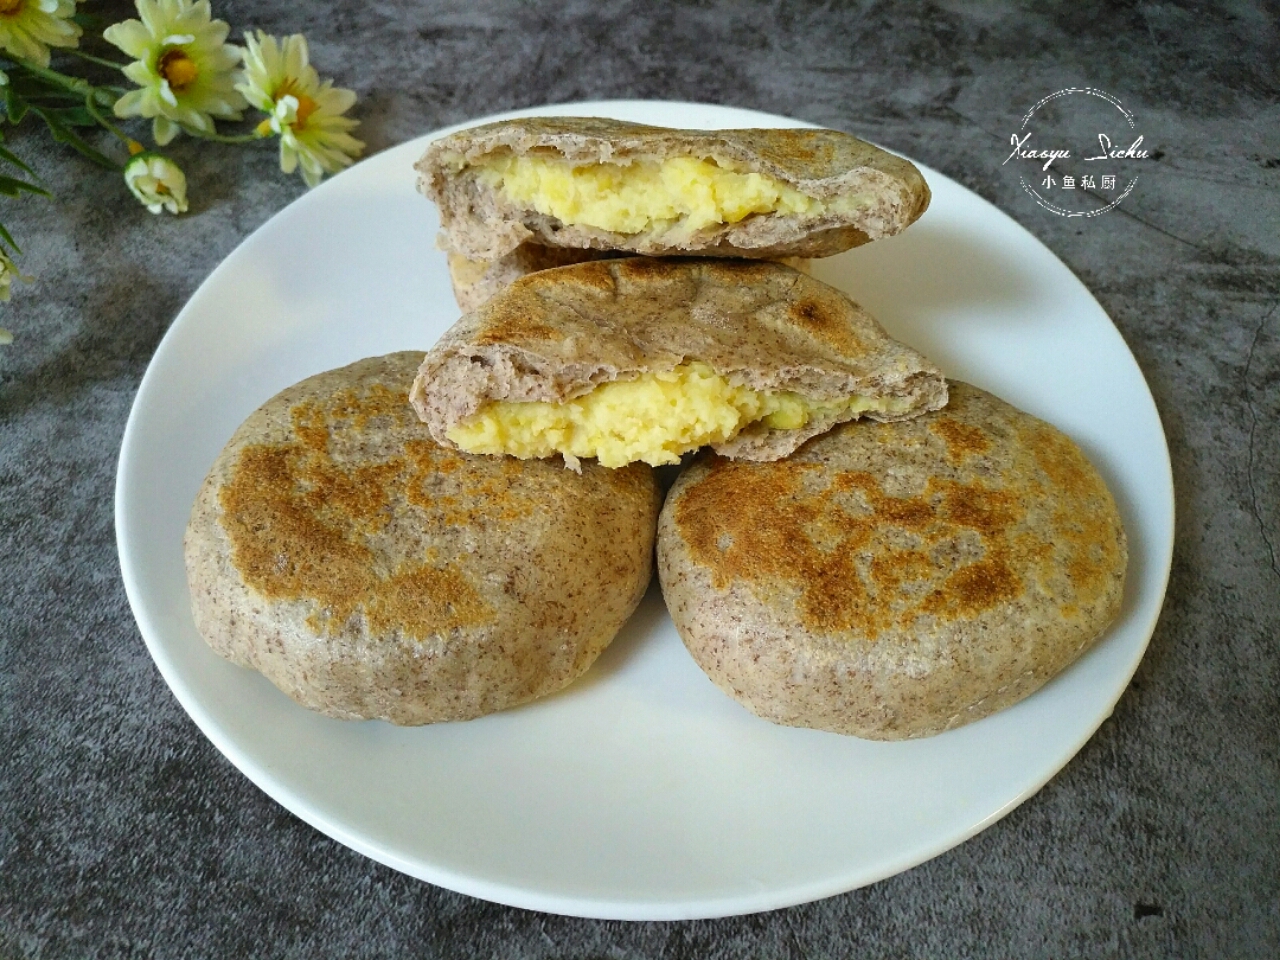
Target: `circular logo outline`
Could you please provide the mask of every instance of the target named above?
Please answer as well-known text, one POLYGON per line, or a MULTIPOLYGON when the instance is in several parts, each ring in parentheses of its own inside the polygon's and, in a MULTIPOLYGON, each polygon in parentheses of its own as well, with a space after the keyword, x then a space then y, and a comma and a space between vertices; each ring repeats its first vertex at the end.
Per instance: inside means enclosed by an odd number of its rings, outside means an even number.
MULTIPOLYGON (((1137 175, 1133 176, 1118 197, 1101 208, 1088 211, 1070 211, 1045 198, 1020 174, 1020 182, 1023 189, 1042 207, 1057 215, 1069 218, 1080 217, 1090 218, 1106 213, 1118 206, 1121 201, 1127 197, 1137 183, 1137 175)), ((1068 87, 1057 91, 1038 101, 1023 117, 1020 130, 1025 131, 1036 111, 1055 99, 1077 93, 1082 93, 1100 98, 1111 104, 1119 110, 1132 130, 1136 125, 1132 113, 1123 106, 1118 99, 1102 90, 1090 87, 1068 87)))

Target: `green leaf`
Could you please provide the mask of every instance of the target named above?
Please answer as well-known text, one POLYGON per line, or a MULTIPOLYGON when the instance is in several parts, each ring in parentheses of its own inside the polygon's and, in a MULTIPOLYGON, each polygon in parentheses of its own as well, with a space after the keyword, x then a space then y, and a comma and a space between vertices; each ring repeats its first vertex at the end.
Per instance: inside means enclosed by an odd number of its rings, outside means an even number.
POLYGON ((34 170, 27 165, 18 157, 6 148, 0 146, 0 158, 12 165, 16 166, 30 176, 38 178, 34 170))
POLYGON ((18 179, 0 175, 0 195, 15 197, 24 192, 45 196, 52 196, 47 190, 34 184, 18 179))
POLYGON ((54 115, 62 123, 68 126, 87 126, 92 127, 98 125, 97 120, 86 110, 84 105, 73 107, 43 108, 45 115, 54 115))
POLYGON ((31 109, 46 122, 55 141, 64 143, 98 165, 110 170, 118 171, 122 169, 121 165, 101 152, 86 141, 69 126, 61 120, 58 114, 62 111, 49 111, 41 107, 33 105, 31 109))
POLYGON ((68 94, 64 88, 52 83, 41 77, 25 72, 14 70, 9 73, 10 80, 8 87, 24 97, 31 99, 54 97, 65 99, 68 94))
POLYGON ((80 26, 85 33, 98 33, 103 29, 106 20, 103 16, 82 12, 78 12, 70 19, 80 26))
POLYGON ((11 123, 18 124, 26 115, 29 105, 25 99, 16 91, 12 84, 5 87, 5 111, 11 123))
POLYGON ((14 254, 21 254, 21 249, 14 240, 12 236, 2 223, 0 223, 0 238, 4 241, 0 246, 4 244, 11 248, 14 254))
POLYGON ((52 90, 45 93, 24 93, 29 102, 36 103, 52 108, 61 108, 69 104, 82 104, 84 98, 68 92, 59 90, 52 90))
POLYGON ((39 103, 47 106, 58 107, 67 104, 77 104, 82 103, 84 98, 74 93, 54 87, 49 87, 38 84, 20 84, 9 84, 19 96, 31 103, 39 103))

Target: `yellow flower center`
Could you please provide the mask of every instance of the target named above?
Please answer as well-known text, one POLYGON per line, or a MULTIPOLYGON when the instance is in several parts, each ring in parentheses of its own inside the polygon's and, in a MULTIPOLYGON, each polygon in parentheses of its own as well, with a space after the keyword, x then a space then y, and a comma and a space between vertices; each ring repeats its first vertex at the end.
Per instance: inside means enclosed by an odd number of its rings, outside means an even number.
POLYGON ((20 14, 25 0, 0 0, 0 15, 13 16, 20 14))
POLYGON ((318 103, 307 95, 297 89, 294 78, 288 78, 275 92, 273 99, 276 103, 285 96, 293 96, 298 102, 296 113, 295 129, 303 129, 309 116, 313 114, 318 107, 318 103))
POLYGON ((160 76, 167 81, 171 90, 175 93, 181 93, 195 81, 199 72, 197 65, 183 49, 175 48, 167 51, 160 59, 157 65, 157 71, 160 76))

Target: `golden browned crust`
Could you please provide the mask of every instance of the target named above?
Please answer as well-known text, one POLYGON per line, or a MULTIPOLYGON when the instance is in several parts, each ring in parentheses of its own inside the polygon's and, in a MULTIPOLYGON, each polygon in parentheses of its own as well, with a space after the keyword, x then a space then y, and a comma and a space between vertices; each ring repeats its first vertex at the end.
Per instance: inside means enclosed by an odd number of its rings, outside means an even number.
POLYGON ((1119 611, 1127 562, 1127 543, 1115 504, 1100 476, 1073 442, 1058 430, 969 385, 952 382, 950 404, 942 411, 893 425, 848 424, 810 442, 786 461, 749 465, 709 457, 686 471, 669 494, 659 525, 659 570, 671 615, 694 658, 720 687, 767 720, 877 739, 926 736, 978 719, 1024 698, 1076 659, 1101 633, 1119 611))
MULTIPOLYGON (((782 264, 767 261, 632 257, 578 264, 535 273, 518 280, 449 329, 426 356, 410 397, 437 442, 449 446, 448 430, 490 400, 561 402, 586 393, 601 383, 670 370, 689 360, 699 360, 732 382, 763 391, 793 391, 823 401, 858 395, 902 401, 901 410, 865 415, 886 420, 917 415, 946 403, 946 383, 939 370, 919 354, 889 338, 876 321, 839 291, 782 264)), ((834 415, 796 430, 769 429, 760 423, 716 448, 727 456, 774 460, 838 421, 834 415)))
POLYGON ((695 255, 765 258, 829 256, 874 239, 899 233, 923 214, 931 195, 919 171, 909 162, 839 130, 767 129, 700 131, 668 129, 599 118, 513 119, 471 128, 433 142, 418 163, 420 189, 439 206, 442 226, 441 243, 447 250, 473 260, 495 261, 527 242, 549 246, 628 251, 652 256, 695 255), (576 164, 620 163, 691 156, 779 179, 808 195, 824 200, 857 195, 867 202, 853 213, 810 215, 753 215, 733 224, 712 225, 691 235, 663 226, 640 234, 626 234, 564 223, 506 200, 475 177, 475 166, 494 155, 550 153, 576 164))
POLYGON ((563 688, 591 664, 629 615, 648 584, 658 495, 652 471, 642 465, 619 472, 590 467, 580 476, 548 463, 473 457, 436 446, 407 405, 408 386, 421 355, 404 353, 364 361, 308 379, 271 399, 241 426, 215 463, 195 503, 184 544, 196 626, 214 650, 235 662, 258 669, 298 702, 335 717, 384 719, 404 724, 471 718, 563 688))
POLYGON ((608 251, 551 247, 526 242, 504 256, 492 261, 472 260, 455 253, 448 254, 448 266, 455 299, 464 313, 473 311, 499 291, 525 275, 546 269, 621 255, 608 251))

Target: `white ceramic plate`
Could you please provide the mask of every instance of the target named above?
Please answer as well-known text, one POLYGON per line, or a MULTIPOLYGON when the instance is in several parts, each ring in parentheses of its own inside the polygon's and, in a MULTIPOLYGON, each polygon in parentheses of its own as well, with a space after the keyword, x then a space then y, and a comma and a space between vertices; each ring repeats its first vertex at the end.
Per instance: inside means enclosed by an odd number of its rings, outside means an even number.
MULTIPOLYGON (((123 577, 142 635, 171 690, 212 742, 267 794, 329 836, 400 871, 464 893, 524 908, 591 917, 637 919, 712 917, 778 908, 850 890, 909 868, 954 846, 1006 814, 1062 768, 1110 713, 1143 654, 1162 602, 1172 550, 1173 502, 1168 452, 1153 400, 1129 350, 1101 307, 1061 261, 1005 214, 937 172, 921 167, 934 192, 930 211, 904 234, 820 263, 816 275, 848 291, 901 339, 936 360, 948 374, 974 382, 1069 432, 1095 461, 1116 495, 1130 537, 1131 565, 1122 616, 1101 642, 1067 672, 1020 705, 967 727, 918 742, 876 743, 766 724, 720 693, 686 655, 655 588, 597 665, 565 693, 475 722, 413 728, 325 719, 295 705, 259 675, 224 662, 208 650, 192 626, 181 539, 195 491, 220 448, 246 415, 279 390, 309 375, 368 356, 429 346, 456 318, 433 206, 415 192, 413 165, 429 136, 372 157, 306 195, 255 232, 214 271, 172 324, 142 381, 124 437, 118 471, 116 518, 123 577)), ((590 114, 688 128, 803 125, 785 118, 714 106, 641 101, 560 106, 512 114, 590 114)))

